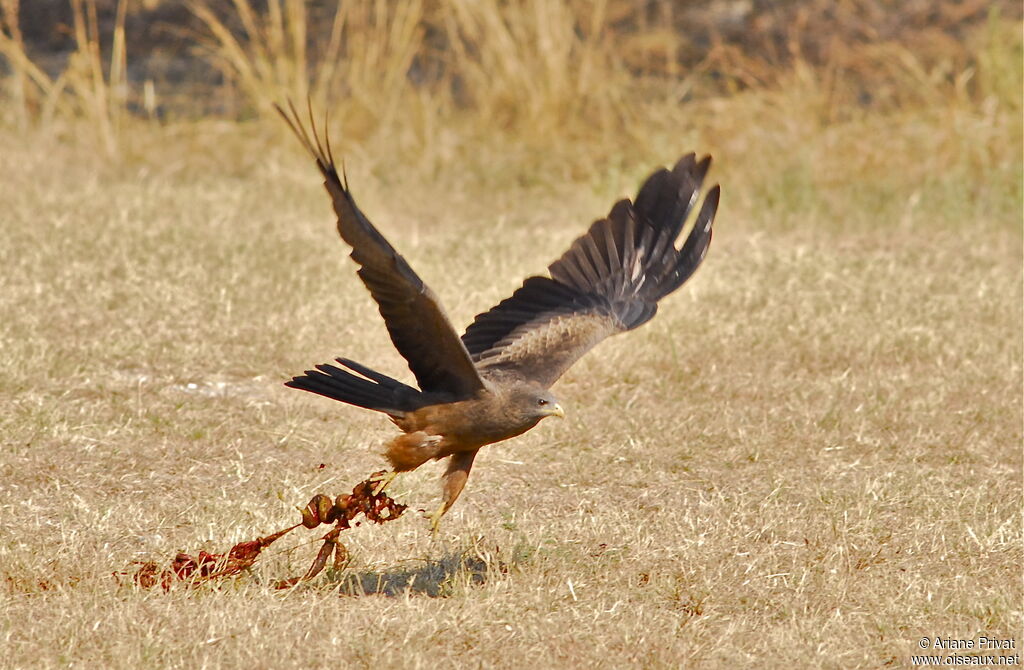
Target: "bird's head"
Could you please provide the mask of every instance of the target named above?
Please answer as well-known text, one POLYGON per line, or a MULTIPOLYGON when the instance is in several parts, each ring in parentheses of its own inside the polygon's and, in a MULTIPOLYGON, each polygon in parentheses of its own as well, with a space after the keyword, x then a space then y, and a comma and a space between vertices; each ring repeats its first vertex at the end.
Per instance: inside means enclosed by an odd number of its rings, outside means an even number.
POLYGON ((538 384, 526 384, 519 388, 514 395, 514 400, 517 410, 525 417, 535 422, 550 416, 564 418, 565 413, 555 396, 549 390, 538 384))

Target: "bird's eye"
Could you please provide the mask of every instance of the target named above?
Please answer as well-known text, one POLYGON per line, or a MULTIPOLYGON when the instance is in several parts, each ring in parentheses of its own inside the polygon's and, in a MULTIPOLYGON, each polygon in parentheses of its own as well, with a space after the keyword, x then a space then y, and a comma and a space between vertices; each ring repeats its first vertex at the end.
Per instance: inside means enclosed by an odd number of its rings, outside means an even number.
POLYGON ((538 399, 538 405, 540 406, 544 406, 548 404, 548 400, 541 398, 543 399, 538 399))

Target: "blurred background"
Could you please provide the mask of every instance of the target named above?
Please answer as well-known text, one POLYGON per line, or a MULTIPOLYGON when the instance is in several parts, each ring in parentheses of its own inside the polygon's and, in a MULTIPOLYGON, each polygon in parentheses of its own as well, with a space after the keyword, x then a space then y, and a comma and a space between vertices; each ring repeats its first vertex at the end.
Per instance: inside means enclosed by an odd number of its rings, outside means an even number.
POLYGON ((821 126, 909 108, 989 105, 1020 111, 1021 3, 977 0, 780 0, 523 0, 413 0, 405 3, 376 0, 1 0, 3 24, 0 51, 5 103, 0 121, 8 127, 39 127, 98 144, 109 158, 123 157, 125 127, 145 121, 166 123, 207 118, 245 120, 267 116, 272 103, 288 98, 331 110, 346 144, 373 145, 383 138, 390 154, 433 163, 487 143, 577 156, 573 168, 586 161, 629 161, 622 147, 659 143, 665 131, 753 122, 747 114, 695 122, 694 113, 717 117, 722 111, 689 105, 756 91, 785 92, 784 99, 750 101, 750 109, 769 105, 782 117, 821 126), (77 119, 89 121, 88 129, 59 126, 77 119))

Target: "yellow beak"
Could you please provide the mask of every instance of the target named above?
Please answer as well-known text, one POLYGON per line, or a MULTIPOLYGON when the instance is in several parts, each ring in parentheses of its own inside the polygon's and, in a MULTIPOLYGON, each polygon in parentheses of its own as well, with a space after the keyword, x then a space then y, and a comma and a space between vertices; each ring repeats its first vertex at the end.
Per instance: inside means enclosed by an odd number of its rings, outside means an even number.
POLYGON ((550 416, 555 416, 564 419, 565 413, 562 407, 557 403, 556 403, 547 410, 547 414, 550 416))

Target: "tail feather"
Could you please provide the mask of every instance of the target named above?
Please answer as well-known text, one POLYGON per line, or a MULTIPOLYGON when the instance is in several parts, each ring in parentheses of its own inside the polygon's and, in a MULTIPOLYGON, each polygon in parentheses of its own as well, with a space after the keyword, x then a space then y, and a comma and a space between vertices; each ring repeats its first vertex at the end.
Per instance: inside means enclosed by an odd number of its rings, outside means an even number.
POLYGON ((330 364, 315 365, 316 370, 309 370, 285 383, 288 387, 303 390, 359 407, 383 412, 398 418, 423 406, 424 395, 418 390, 348 359, 338 357, 337 362, 359 374, 357 375, 330 364))

